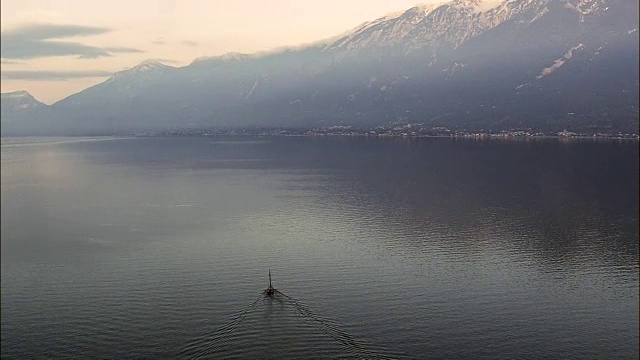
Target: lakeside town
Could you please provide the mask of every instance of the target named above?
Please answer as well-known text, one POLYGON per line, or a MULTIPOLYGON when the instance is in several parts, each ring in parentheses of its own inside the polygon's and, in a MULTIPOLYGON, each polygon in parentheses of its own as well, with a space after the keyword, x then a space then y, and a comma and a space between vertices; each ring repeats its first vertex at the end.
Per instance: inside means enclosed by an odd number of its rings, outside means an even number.
POLYGON ((217 136, 222 135, 237 136, 343 136, 366 137, 405 137, 409 138, 434 137, 469 138, 477 139, 504 138, 514 139, 523 138, 559 138, 563 139, 574 138, 621 139, 639 140, 639 135, 635 133, 606 133, 602 132, 582 133, 565 130, 557 132, 542 132, 529 129, 513 129, 496 132, 484 131, 453 130, 446 127, 426 127, 422 124, 405 123, 403 124, 397 123, 386 126, 379 126, 368 129, 363 129, 348 125, 340 125, 308 129, 300 128, 268 128, 258 127, 236 128, 198 129, 179 129, 163 131, 151 131, 136 133, 135 136, 217 136))

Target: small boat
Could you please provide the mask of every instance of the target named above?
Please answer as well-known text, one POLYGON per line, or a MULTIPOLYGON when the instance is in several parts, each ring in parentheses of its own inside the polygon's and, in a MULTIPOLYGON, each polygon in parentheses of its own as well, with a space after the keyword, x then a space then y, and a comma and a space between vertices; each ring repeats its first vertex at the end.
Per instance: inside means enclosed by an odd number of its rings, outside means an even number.
POLYGON ((271 273, 269 268, 269 286, 266 290, 266 294, 269 296, 273 297, 276 291, 276 289, 272 287, 271 273))

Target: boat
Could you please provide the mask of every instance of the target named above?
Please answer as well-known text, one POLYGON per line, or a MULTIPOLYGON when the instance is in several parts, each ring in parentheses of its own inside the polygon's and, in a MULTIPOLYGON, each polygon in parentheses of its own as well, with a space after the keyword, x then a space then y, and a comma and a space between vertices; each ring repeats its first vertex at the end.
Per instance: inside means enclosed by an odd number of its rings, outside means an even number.
POLYGON ((273 297, 276 291, 276 289, 272 287, 271 273, 269 268, 269 286, 265 291, 267 295, 273 297))

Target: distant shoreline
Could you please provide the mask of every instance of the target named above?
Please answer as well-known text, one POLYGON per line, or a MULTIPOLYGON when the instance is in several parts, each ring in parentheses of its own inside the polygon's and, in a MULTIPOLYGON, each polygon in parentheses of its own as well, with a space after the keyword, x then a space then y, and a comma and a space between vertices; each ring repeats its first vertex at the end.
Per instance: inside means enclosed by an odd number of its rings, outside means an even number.
POLYGON ((441 139, 488 140, 532 141, 539 140, 582 141, 586 140, 601 141, 640 141, 639 136, 634 134, 624 136, 610 135, 575 135, 571 136, 551 135, 516 135, 497 133, 478 134, 434 135, 373 134, 322 133, 260 133, 192 132, 159 132, 150 133, 87 135, 54 135, 48 136, 36 135, 2 136, 1 146, 33 145, 40 144, 44 145, 71 142, 90 141, 143 138, 184 137, 301 137, 340 137, 392 139, 420 139, 424 138, 441 139), (34 141, 10 141, 14 139, 29 139, 34 141), (64 139, 74 139, 69 141, 64 139))

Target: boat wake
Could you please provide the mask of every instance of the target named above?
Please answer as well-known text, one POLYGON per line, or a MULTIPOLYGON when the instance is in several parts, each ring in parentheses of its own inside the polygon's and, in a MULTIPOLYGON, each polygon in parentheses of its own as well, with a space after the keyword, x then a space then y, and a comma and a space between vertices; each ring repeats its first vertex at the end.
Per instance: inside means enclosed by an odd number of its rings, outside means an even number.
POLYGON ((241 311, 233 315, 227 323, 212 333, 200 337, 192 341, 181 351, 180 356, 182 358, 196 359, 209 358, 217 352, 216 350, 224 346, 230 339, 234 331, 243 321, 246 315, 255 309, 260 304, 265 300, 265 294, 260 294, 252 303, 241 311))
POLYGON ((270 287, 262 292, 250 305, 233 315, 228 322, 213 332, 202 336, 186 345, 180 353, 180 358, 199 359, 229 357, 269 357, 317 357, 375 359, 386 359, 391 357, 385 355, 381 349, 374 350, 348 333, 336 322, 318 315, 302 302, 280 291, 270 287))

